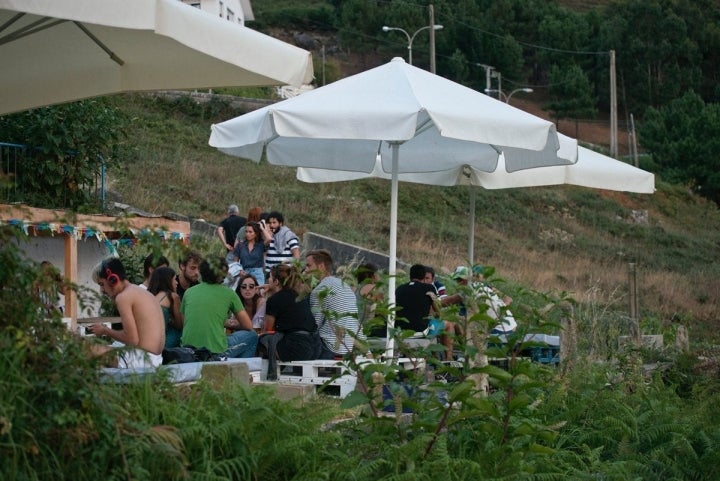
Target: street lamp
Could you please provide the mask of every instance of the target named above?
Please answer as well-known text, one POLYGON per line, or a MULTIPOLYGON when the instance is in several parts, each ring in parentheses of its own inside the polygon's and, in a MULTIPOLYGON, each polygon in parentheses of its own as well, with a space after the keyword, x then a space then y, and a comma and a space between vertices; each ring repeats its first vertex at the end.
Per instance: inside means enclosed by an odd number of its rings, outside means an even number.
POLYGON ((510 93, 506 98, 506 103, 510 104, 509 103, 510 99, 514 93, 521 91, 527 93, 532 93, 534 89, 526 87, 524 88, 519 88, 512 91, 510 93))
POLYGON ((496 89, 486 89, 483 91, 487 94, 494 93, 498 93, 499 98, 502 99, 503 95, 505 98, 505 102, 509 104, 510 98, 517 92, 521 91, 527 93, 532 93, 534 90, 531 88, 526 87, 524 88, 519 88, 514 90, 509 93, 511 94, 506 94, 500 90, 496 89))
MULTIPOLYGON (((405 34, 407 38, 408 42, 408 63, 412 66, 412 44, 417 34, 421 31, 432 28, 428 25, 421 28, 417 30, 411 35, 405 30, 401 28, 395 27, 383 26, 382 29, 384 32, 395 31, 399 31, 405 34)), ((435 31, 443 29, 443 25, 433 25, 432 27, 435 31)))

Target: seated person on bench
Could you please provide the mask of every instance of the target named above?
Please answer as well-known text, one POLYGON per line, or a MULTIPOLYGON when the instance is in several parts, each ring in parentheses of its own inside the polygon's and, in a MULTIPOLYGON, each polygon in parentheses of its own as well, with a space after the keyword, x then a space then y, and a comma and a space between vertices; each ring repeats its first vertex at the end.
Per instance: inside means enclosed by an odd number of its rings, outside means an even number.
POLYGON ((460 302, 462 298, 458 295, 448 296, 441 303, 437 298, 436 290, 433 284, 425 284, 426 267, 420 264, 414 264, 410 270, 410 282, 400 285, 396 290, 396 303, 398 311, 396 326, 405 329, 410 329, 418 333, 423 333, 427 336, 437 336, 446 349, 446 360, 452 360, 453 344, 453 337, 456 331, 455 323, 439 320, 441 306, 460 302), (431 319, 431 315, 437 316, 431 319))
POLYGON ((151 293, 128 281, 124 266, 119 259, 111 258, 103 261, 93 270, 93 279, 100 287, 101 291, 115 302, 122 322, 122 330, 114 330, 102 324, 94 324, 86 327, 87 333, 111 338, 114 342, 111 346, 95 345, 91 347, 93 354, 100 356, 114 351, 117 357, 110 360, 110 366, 130 369, 141 368, 157 368, 162 362, 161 354, 165 343, 165 332, 164 317, 160 305, 151 293))
POLYGON ((260 337, 260 349, 272 360, 279 359, 285 362, 310 360, 319 359, 322 349, 321 340, 310 305, 307 288, 295 266, 288 264, 279 264, 271 268, 268 283, 271 294, 266 303, 264 330, 260 337))
POLYGON ((309 251, 306 255, 306 261, 305 274, 310 276, 311 282, 317 282, 310 294, 310 303, 315 320, 323 345, 323 351, 319 358, 328 360, 342 358, 352 352, 356 338, 362 339, 364 337, 358 321, 358 312, 356 296, 351 287, 340 278, 333 274, 333 262, 330 252, 324 249, 309 251))
POLYGON ((236 292, 222 284, 229 270, 224 258, 219 256, 209 259, 204 259, 200 265, 201 283, 190 288, 184 293, 181 303, 181 311, 184 316, 184 326, 181 339, 182 345, 208 349, 211 353, 230 358, 245 358, 254 356, 257 348, 258 337, 252 326, 252 322, 236 292), (226 335, 226 328, 231 330, 232 334, 226 335), (228 320, 229 311, 234 316, 228 320))
MULTIPOLYGON (((471 281, 471 272, 469 268, 465 266, 458 266, 452 274, 452 278, 458 282, 458 285, 471 287, 473 294, 478 301, 484 303, 488 306, 487 314, 499 321, 489 332, 492 335, 505 334, 511 334, 517 329, 517 323, 512 313, 507 307, 513 301, 509 296, 500 297, 495 289, 481 280, 471 281)), ((461 315, 466 316, 466 311, 465 306, 461 303, 461 315)))

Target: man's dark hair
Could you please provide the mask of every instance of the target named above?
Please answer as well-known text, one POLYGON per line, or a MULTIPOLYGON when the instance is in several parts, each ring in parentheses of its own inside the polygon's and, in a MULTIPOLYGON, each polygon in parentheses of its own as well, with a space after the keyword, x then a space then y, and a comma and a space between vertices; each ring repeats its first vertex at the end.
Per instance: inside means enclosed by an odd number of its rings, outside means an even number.
POLYGON ((306 257, 312 257, 315 262, 319 264, 324 264, 327 271, 330 273, 333 271, 333 260, 330 252, 326 249, 319 249, 315 250, 312 250, 306 253, 306 257))
POLYGON ((366 262, 359 265, 356 271, 356 277, 358 284, 361 284, 367 280, 372 278, 376 274, 378 270, 378 266, 371 262, 366 262))
POLYGON ((143 274, 146 279, 150 274, 150 268, 156 268, 160 266, 165 266, 169 267, 170 264, 168 260, 165 256, 151 253, 145 257, 143 265, 143 274))
POLYGON ((95 276, 95 282, 99 279, 108 279, 112 275, 114 275, 121 280, 125 280, 127 277, 126 271, 124 266, 120 259, 114 257, 103 260, 100 265, 99 269, 95 276))
POLYGON ((425 276, 426 270, 425 266, 421 264, 416 264, 411 266, 409 273, 411 280, 423 280, 425 276))
POLYGON ((272 211, 267 215, 268 220, 273 218, 277 220, 279 223, 284 224, 284 218, 283 214, 277 211, 272 211))
POLYGON ((186 250, 183 255, 179 260, 179 265, 187 265, 191 260, 195 260, 199 265, 203 260, 201 254, 196 251, 192 250, 186 250))
POLYGON ((203 282, 210 284, 221 284, 227 274, 227 265, 224 257, 218 256, 214 256, 209 259, 204 259, 199 266, 199 271, 203 282))

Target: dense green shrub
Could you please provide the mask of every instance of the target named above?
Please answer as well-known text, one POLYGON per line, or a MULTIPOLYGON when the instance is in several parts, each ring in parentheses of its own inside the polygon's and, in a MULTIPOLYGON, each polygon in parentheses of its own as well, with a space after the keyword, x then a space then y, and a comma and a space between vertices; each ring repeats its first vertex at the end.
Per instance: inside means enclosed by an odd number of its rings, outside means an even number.
MULTIPOLYGON (((720 424, 715 404, 720 388, 717 359, 709 352, 701 362, 696 356, 666 352, 661 362, 673 364, 671 369, 644 376, 634 353, 597 362, 584 355, 576 358, 572 369, 555 369, 521 358, 524 332, 557 332, 559 322, 572 313, 572 300, 504 285, 524 307, 514 310, 523 327, 502 346, 492 339, 488 356, 506 359, 506 367, 472 365, 467 360, 479 353, 477 345, 457 341, 462 366, 434 362, 437 345, 422 353, 435 367, 432 380, 425 371, 406 370, 392 364, 378 363, 363 367, 358 383, 371 389, 350 394, 341 405, 326 397, 304 405, 282 403, 271 389, 230 384, 215 386, 203 383, 178 388, 160 375, 125 384, 103 383, 97 362, 88 358, 86 344, 68 333, 58 320, 39 316, 40 301, 30 294, 42 281, 38 267, 21 256, 15 239, 23 233, 4 226, 0 231, 0 373, 0 480, 195 479, 234 480, 353 480, 444 479, 453 480, 634 479, 643 480, 672 479, 715 480, 720 474, 720 424), (488 376, 490 391, 478 392, 477 375, 488 376), (376 377, 381 374, 389 396, 378 395, 376 377), (383 408, 404 407, 413 412, 404 414, 383 412, 383 408)), ((465 327, 496 323, 480 308, 465 327)), ((409 333, 396 331, 399 346, 409 333)), ((500 285, 489 267, 484 274, 500 285)), ((388 306, 379 306, 378 316, 386 314, 388 306)))
POLYGON ((83 209, 96 209, 99 200, 96 191, 99 187, 102 171, 116 160, 123 134, 126 119, 108 97, 75 102, 57 106, 45 107, 8 115, 0 116, 0 140, 27 146, 17 167, 15 182, 19 197, 12 200, 45 207, 83 209))

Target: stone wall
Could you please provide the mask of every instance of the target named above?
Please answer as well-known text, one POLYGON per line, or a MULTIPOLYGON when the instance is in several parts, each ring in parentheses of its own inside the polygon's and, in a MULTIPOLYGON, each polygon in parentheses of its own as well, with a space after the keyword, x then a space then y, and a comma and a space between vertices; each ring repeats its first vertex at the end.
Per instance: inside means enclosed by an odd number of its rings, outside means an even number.
MULTIPOLYGON (((326 249, 330 251, 336 268, 340 266, 356 266, 363 262, 371 262, 377 265, 381 269, 386 271, 389 264, 389 256, 385 254, 367 249, 340 241, 312 232, 308 232, 303 235, 302 246, 304 252, 309 250, 318 249, 326 249)), ((397 264, 397 269, 409 270, 410 265, 398 259, 397 264)))

